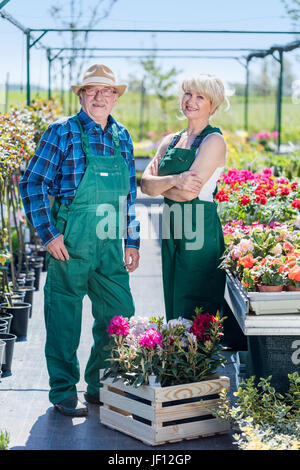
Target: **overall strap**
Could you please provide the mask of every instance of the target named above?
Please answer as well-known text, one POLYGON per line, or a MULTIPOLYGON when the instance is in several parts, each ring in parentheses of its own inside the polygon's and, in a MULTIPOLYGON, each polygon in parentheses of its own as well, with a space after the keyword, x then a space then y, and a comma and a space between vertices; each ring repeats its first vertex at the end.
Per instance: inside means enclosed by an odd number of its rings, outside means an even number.
POLYGON ((214 127, 209 124, 208 124, 195 139, 191 147, 192 150, 192 148, 197 149, 200 145, 205 137, 210 134, 216 132, 220 133, 222 136, 222 132, 218 127, 214 127))
POLYGON ((117 127, 115 123, 113 123, 112 126, 112 137, 115 148, 117 148, 117 150, 120 146, 118 131, 117 127))
POLYGON ((183 129, 182 131, 174 135, 168 147, 168 150, 174 147, 175 147, 175 146, 178 142, 181 136, 186 129, 183 129))
POLYGON ((83 127, 78 116, 77 115, 73 117, 77 123, 81 134, 82 146, 84 152, 88 159, 87 153, 88 154, 90 150, 91 152, 91 148, 89 143, 89 139, 87 135, 85 133, 83 129, 83 127))

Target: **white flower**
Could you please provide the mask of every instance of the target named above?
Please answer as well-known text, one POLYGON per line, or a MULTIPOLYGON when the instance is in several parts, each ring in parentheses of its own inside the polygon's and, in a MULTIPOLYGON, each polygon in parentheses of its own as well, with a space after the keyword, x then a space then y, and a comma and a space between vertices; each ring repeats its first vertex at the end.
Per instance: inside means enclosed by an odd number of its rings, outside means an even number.
POLYGON ((174 328, 181 325, 185 326, 185 329, 190 329, 191 323, 186 319, 182 317, 178 317, 178 319, 169 320, 169 321, 166 326, 166 327, 169 326, 173 328, 174 328))
POLYGON ((297 217, 294 222, 294 225, 298 228, 300 229, 300 215, 298 216, 297 217))
POLYGON ((278 256, 282 254, 282 247, 280 243, 278 243, 269 251, 276 256, 278 256))

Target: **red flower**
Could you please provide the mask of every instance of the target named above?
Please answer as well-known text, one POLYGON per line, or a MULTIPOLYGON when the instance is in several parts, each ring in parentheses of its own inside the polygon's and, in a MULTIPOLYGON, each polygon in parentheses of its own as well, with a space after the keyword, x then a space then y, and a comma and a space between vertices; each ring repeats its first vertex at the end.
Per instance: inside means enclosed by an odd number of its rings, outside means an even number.
POLYGON ((229 201, 229 197, 222 188, 220 191, 218 191, 215 197, 219 202, 229 201))
POLYGON ((298 185, 298 183, 297 182, 293 182, 291 185, 291 189, 293 190, 297 189, 298 185))
POLYGON ((275 197, 277 194, 277 190, 276 189, 272 189, 271 191, 270 189, 269 196, 271 197, 275 197))
POLYGON ((195 318, 191 327, 190 332, 194 334, 197 338, 198 340, 205 341, 209 339, 209 335, 208 334, 210 325, 216 321, 214 317, 208 313, 204 313, 206 314, 200 314, 195 318))
POLYGON ((265 196, 266 192, 266 189, 260 186, 259 186, 255 189, 254 193, 259 196, 265 196))
POLYGON ((300 209, 300 200, 293 200, 291 204, 293 208, 300 209))
POLYGON ((282 187, 281 190, 281 194, 282 196, 287 195, 290 193, 290 189, 287 187, 282 187))
POLYGON ((266 205, 267 201, 267 198, 263 195, 259 196, 258 195, 255 199, 256 204, 257 203, 260 203, 262 205, 266 205))
POLYGON ((248 205, 250 203, 251 199, 246 195, 242 196, 239 200, 239 203, 243 205, 244 206, 248 205))

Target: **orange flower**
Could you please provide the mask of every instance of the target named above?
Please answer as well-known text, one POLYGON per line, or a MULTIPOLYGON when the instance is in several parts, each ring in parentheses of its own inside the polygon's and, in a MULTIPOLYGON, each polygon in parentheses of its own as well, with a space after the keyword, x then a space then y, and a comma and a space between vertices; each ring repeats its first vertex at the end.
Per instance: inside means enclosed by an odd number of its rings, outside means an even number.
POLYGON ((300 267, 298 266, 296 266, 289 270, 289 271, 288 275, 289 279, 294 280, 300 282, 300 267))
POLYGON ((252 254, 249 254, 245 256, 241 258, 240 257, 239 264, 240 264, 246 268, 252 268, 256 260, 255 259, 252 254))
POLYGON ((285 242, 283 245, 284 250, 290 253, 294 251, 294 246, 289 242, 285 242))

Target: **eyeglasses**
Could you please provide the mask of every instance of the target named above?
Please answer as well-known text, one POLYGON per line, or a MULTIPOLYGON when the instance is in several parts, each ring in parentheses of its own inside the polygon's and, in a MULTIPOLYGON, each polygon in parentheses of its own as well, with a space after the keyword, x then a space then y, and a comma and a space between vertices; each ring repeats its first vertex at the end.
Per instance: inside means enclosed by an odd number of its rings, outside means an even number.
POLYGON ((117 92, 112 88, 110 88, 106 87, 102 89, 99 89, 94 87, 91 87, 87 88, 83 88, 82 91, 84 91, 88 96, 92 96, 96 97, 97 93, 98 93, 105 97, 112 97, 117 92))

